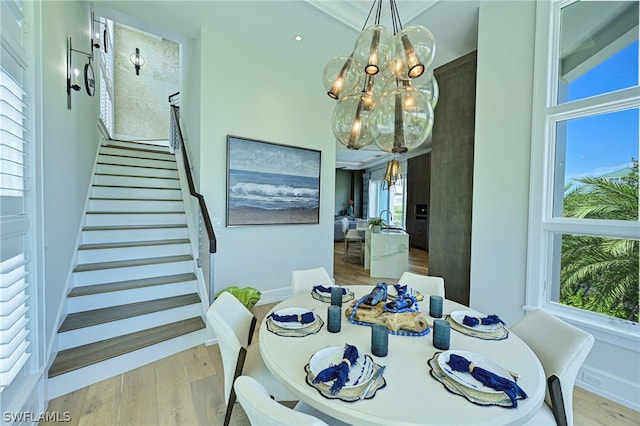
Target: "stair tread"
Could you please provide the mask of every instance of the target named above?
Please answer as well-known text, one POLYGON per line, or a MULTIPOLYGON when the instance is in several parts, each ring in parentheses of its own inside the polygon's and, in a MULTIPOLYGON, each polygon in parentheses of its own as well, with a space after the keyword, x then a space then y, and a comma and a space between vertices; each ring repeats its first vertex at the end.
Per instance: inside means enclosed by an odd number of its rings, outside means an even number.
POLYGON ((125 260, 82 264, 78 264, 74 269, 74 272, 82 272, 109 269, 140 266, 157 264, 166 263, 179 262, 193 260, 192 255, 180 255, 176 256, 171 256, 125 260))
POLYGON ((48 373, 49 378, 53 377, 109 359, 171 339, 205 328, 205 324, 200 317, 192 318, 140 331, 61 351, 57 355, 48 373))
POLYGON ((60 333, 115 321, 184 306, 200 303, 200 299, 197 293, 182 295, 133 303, 103 308, 87 311, 68 314, 58 330, 59 334, 60 333))
POLYGON ((190 242, 189 239, 166 239, 164 240, 142 241, 123 242, 113 243, 106 243, 84 244, 78 247, 79 250, 110 249, 115 248, 127 248, 136 247, 153 246, 164 245, 183 244, 187 244, 190 242))
POLYGON ((175 181, 179 181, 179 178, 175 177, 150 176, 138 175, 121 174, 105 173, 95 173, 94 176, 101 176, 118 177, 135 178, 156 179, 162 179, 175 181))
POLYGON ((98 161, 97 164, 100 165, 116 166, 129 167, 133 167, 145 169, 171 170, 173 171, 177 170, 177 167, 161 167, 155 166, 141 165, 129 164, 111 163, 102 161, 98 161))
POLYGON ((99 188, 118 188, 141 189, 148 189, 161 190, 180 191, 180 188, 176 188, 154 187, 144 186, 122 185, 118 185, 94 184, 91 186, 99 188))
POLYGON ((120 201, 152 201, 156 202, 159 201, 176 202, 180 202, 184 201, 180 198, 175 199, 157 198, 128 198, 108 197, 90 197, 89 200, 97 200, 120 201))
POLYGON ((174 158, 156 158, 143 156, 129 155, 115 153, 103 152, 101 150, 100 155, 107 156, 125 158, 139 159, 146 160, 162 161, 167 162, 176 162, 174 154, 166 153, 160 153, 174 158))
MULTIPOLYGON (((163 147, 167 150, 150 148, 146 147, 149 145, 137 144, 141 147, 135 147, 116 145, 112 145, 104 146, 103 148, 123 149, 127 150, 145 152, 146 152, 175 155, 168 152, 168 147, 163 147)), ((134 142, 126 142, 129 143, 136 143, 134 142)))
POLYGON ((76 297, 119 291, 134 289, 153 286, 158 286, 175 283, 198 280, 194 273, 185 273, 183 274, 179 274, 148 278, 114 282, 84 286, 74 287, 67 297, 76 297))
POLYGON ((83 231, 112 230, 130 230, 134 229, 139 230, 145 229, 166 228, 184 228, 188 225, 184 224, 165 224, 163 225, 126 225, 118 226, 120 225, 106 226, 88 226, 83 228, 83 231))
POLYGON ((156 214, 185 214, 185 210, 181 211, 87 211, 86 214, 96 214, 100 215, 105 214, 118 214, 122 215, 131 214, 143 214, 147 215, 156 214))

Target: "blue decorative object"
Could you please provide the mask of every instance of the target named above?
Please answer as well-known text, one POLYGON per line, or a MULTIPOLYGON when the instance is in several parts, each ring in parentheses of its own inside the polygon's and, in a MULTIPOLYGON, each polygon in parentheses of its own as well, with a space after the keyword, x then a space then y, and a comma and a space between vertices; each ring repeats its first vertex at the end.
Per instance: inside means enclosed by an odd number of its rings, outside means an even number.
POLYGON ((331 366, 323 370, 314 378, 313 383, 326 382, 334 381, 329 392, 334 395, 341 390, 349 379, 348 377, 351 366, 357 362, 359 355, 357 348, 354 346, 346 344, 342 361, 339 364, 331 366))
POLYGON ((331 287, 331 305, 342 306, 342 299, 345 292, 341 287, 337 287, 333 286, 335 287, 331 287))
POLYGON ((443 302, 443 298, 440 296, 435 295, 431 295, 430 298, 430 316, 434 317, 435 318, 441 318, 442 316, 443 302))
POLYGON ((503 391, 508 396, 512 403, 512 408, 517 408, 517 399, 527 399, 527 394, 513 381, 497 375, 487 370, 473 365, 470 361, 463 357, 456 354, 450 354, 448 364, 453 370, 463 372, 468 372, 477 380, 486 386, 499 391, 503 391))
POLYGON ((315 319, 313 312, 307 312, 302 314, 296 315, 279 315, 273 312, 270 316, 274 321, 281 322, 298 322, 303 324, 307 324, 312 323, 315 319))
MULTIPOLYGON (((330 287, 321 285, 317 285, 313 287, 313 290, 320 293, 331 293, 333 287, 330 287)), ((337 287, 341 289, 343 295, 347 294, 347 289, 342 287, 337 287)))
POLYGON ((496 315, 488 315, 487 317, 481 318, 473 317, 466 315, 463 319, 463 324, 464 324, 470 327, 474 327, 480 324, 485 325, 492 325, 502 323, 500 324, 506 325, 504 321, 503 321, 496 315))
POLYGON ((388 330, 386 326, 382 324, 375 324, 372 326, 371 341, 371 351, 373 355, 380 357, 385 357, 388 353, 388 330))
POLYGON ((437 348, 443 350, 448 350, 450 346, 450 325, 448 321, 444 320, 434 320, 433 326, 434 330, 433 337, 433 345, 437 348))
POLYGON ((341 322, 342 310, 340 306, 330 305, 327 310, 327 315, 328 319, 327 323, 327 330, 332 333, 340 332, 341 328, 341 322))

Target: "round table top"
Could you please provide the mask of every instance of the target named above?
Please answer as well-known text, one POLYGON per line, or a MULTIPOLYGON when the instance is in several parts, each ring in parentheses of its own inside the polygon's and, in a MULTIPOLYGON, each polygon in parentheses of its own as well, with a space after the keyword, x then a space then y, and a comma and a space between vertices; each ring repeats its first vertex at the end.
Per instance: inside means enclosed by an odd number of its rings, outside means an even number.
MULTIPOLYGON (((424 337, 389 335, 388 354, 385 358, 371 355, 371 327, 352 324, 344 315, 344 311, 350 302, 343 303, 343 314, 340 333, 329 333, 326 328, 328 304, 313 298, 307 291, 297 293, 275 306, 272 312, 287 307, 301 307, 311 309, 326 322, 319 332, 302 337, 283 337, 269 331, 266 326, 266 316, 260 327, 259 340, 260 353, 266 365, 274 376, 302 401, 335 418, 351 424, 384 425, 491 425, 524 423, 536 413, 543 402, 546 388, 544 372, 540 363, 528 346, 511 331, 505 340, 485 340, 465 335, 451 328, 450 349, 476 352, 504 368, 521 374, 518 383, 529 397, 518 401, 518 408, 476 405, 461 396, 449 392, 442 383, 431 377, 428 362, 439 350, 432 345, 432 331, 424 337), (326 347, 343 346, 347 343, 354 345, 362 352, 370 355, 376 363, 387 366, 383 376, 386 381, 386 386, 378 390, 373 398, 349 402, 324 397, 314 388, 306 383, 306 373, 304 368, 314 353, 326 347)), ((443 311, 445 315, 457 310, 470 309, 453 301, 445 300, 443 311)), ((369 286, 355 285, 349 287, 357 299, 367 294, 373 288, 369 286)), ((428 301, 419 303, 420 311, 428 312, 428 301)), ((428 322, 432 325, 433 318, 427 315, 428 322)))

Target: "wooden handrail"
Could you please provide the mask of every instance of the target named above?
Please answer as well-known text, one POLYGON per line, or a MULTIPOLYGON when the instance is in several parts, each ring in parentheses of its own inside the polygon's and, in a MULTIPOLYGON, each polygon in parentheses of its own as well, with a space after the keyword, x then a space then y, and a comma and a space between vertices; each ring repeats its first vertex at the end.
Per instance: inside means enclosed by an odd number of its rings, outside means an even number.
POLYGON ((168 98, 171 104, 171 110, 172 116, 176 124, 176 128, 178 133, 178 137, 183 155, 183 160, 189 188, 190 194, 198 199, 199 206, 202 214, 204 224, 209 240, 209 253, 215 253, 217 248, 216 239, 212 224, 209 215, 204 196, 196 191, 184 141, 179 121, 178 113, 179 107, 172 103, 172 98, 179 94, 179 91, 168 98))

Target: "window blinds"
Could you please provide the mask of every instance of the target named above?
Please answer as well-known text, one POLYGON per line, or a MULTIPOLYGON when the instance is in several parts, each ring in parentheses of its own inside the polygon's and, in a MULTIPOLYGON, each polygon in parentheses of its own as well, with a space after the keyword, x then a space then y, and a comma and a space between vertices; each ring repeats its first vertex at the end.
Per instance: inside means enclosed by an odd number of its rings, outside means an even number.
POLYGON ((30 262, 27 248, 32 237, 28 208, 30 165, 29 148, 30 137, 29 98, 25 89, 27 61, 23 45, 24 32, 23 2, 14 0, 2 1, 3 28, 0 46, 0 240, 0 391, 4 390, 22 371, 30 355, 30 262))

